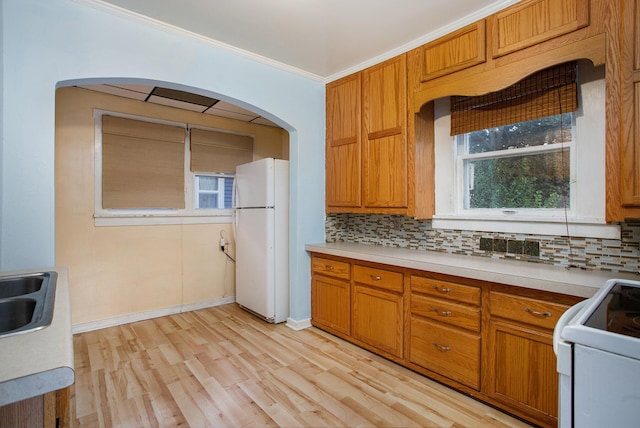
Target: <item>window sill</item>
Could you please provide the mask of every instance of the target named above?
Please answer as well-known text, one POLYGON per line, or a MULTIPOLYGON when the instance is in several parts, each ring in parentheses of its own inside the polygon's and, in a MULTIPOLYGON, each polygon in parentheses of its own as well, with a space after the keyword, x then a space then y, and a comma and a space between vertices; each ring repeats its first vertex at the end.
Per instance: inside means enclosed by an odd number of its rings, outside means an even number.
POLYGON ((216 213, 209 212, 199 213, 193 213, 168 210, 166 211, 153 213, 137 211, 136 212, 98 213, 94 214, 94 223, 96 227, 111 226, 134 226, 157 225, 170 225, 203 224, 232 223, 233 219, 233 210, 221 210, 216 213))
MULTIPOLYGON (((435 215, 432 221, 432 228, 437 229, 464 230, 485 232, 516 233, 538 235, 567 236, 567 225, 563 219, 529 219, 495 218, 486 217, 480 218, 453 216, 435 215)), ((619 225, 582 221, 570 220, 568 224, 569 237, 582 237, 612 239, 620 240, 621 235, 619 225)))

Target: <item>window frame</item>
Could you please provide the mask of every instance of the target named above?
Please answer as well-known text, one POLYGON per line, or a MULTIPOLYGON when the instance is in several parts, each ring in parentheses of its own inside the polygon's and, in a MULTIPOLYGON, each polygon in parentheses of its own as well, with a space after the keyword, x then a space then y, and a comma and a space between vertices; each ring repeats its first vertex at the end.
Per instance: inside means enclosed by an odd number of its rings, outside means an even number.
POLYGON ((233 209, 195 209, 195 174, 204 174, 190 171, 190 125, 186 123, 157 119, 100 109, 94 109, 94 151, 95 155, 94 164, 94 226, 129 226, 152 225, 198 224, 221 223, 231 223, 233 219, 233 209), (185 209, 156 208, 152 209, 103 209, 102 204, 102 115, 108 115, 137 120, 182 127, 186 128, 184 166, 184 187, 185 209))
POLYGON ((461 208, 459 169, 456 156, 457 145, 450 133, 450 109, 449 98, 435 99, 434 112, 435 159, 435 211, 432 221, 432 228, 439 229, 560 236, 574 236, 611 239, 620 239, 620 225, 606 223, 605 218, 605 115, 605 90, 604 67, 594 67, 589 61, 580 61, 578 89, 579 107, 575 114, 575 127, 573 135, 573 152, 571 170, 573 177, 571 184, 575 189, 570 209, 557 215, 529 212, 538 210, 504 210, 510 212, 464 212, 461 208))

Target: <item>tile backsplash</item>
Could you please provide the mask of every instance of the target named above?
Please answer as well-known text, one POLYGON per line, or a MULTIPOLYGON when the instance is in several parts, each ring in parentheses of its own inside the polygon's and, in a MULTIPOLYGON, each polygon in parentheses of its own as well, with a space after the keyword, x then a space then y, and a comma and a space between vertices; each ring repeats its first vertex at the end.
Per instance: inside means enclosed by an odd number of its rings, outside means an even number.
POLYGON ((640 221, 628 221, 621 224, 621 240, 594 238, 483 232, 455 230, 432 229, 430 220, 418 220, 408 217, 395 215, 345 214, 328 214, 326 218, 326 242, 349 242, 443 252, 473 256, 519 260, 567 267, 572 266, 602 271, 639 273, 640 265, 640 221))

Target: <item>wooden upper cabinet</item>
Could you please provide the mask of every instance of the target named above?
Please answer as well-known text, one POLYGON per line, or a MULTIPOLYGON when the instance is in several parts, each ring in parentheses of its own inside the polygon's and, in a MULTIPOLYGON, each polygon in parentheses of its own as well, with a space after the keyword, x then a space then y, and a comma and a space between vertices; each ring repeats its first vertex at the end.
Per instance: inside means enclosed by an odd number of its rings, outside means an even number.
POLYGON ((486 61, 486 40, 485 21, 481 20, 445 36, 433 42, 427 44, 417 49, 420 53, 421 77, 422 82, 430 80, 486 61))
POLYGON ((362 81, 363 85, 363 164, 364 206, 368 208, 406 208, 408 204, 407 127, 407 82, 406 55, 403 54, 363 71, 362 81))
POLYGON ((589 0, 527 0, 519 3, 496 14, 493 20, 493 58, 518 50, 525 48, 568 33, 589 25, 589 0))
POLYGON ((635 208, 635 212, 627 212, 625 217, 636 217, 638 213, 637 207, 640 207, 640 0, 624 0, 622 26, 623 27, 621 69, 622 80, 621 85, 622 122, 621 141, 621 171, 620 182, 622 201, 623 206, 635 208))
POLYGON ((361 185, 361 141, 360 137, 361 127, 361 74, 357 73, 327 84, 326 91, 326 115, 327 119, 326 136, 326 203, 328 211, 330 207, 360 207, 362 190, 361 185))

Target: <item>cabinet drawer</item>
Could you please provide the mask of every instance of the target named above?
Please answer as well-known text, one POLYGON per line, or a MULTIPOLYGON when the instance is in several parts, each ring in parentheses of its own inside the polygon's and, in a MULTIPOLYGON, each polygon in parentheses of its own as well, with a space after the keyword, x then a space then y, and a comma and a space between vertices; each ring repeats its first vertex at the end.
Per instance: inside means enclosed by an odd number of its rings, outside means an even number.
POLYGON ((346 262, 338 261, 320 257, 313 256, 312 261, 312 270, 314 273, 318 273, 335 277, 348 280, 350 279, 350 264, 346 262))
POLYGON ((527 297, 492 291, 490 294, 490 311, 492 316, 497 316, 549 329, 553 329, 561 315, 570 307, 566 305, 527 297))
POLYGON ((476 305, 480 305, 481 295, 481 289, 478 287, 460 284, 413 275, 411 278, 411 292, 418 292, 438 297, 476 305))
POLYGON ((411 313, 455 326, 479 332, 480 330, 480 312, 479 308, 470 307, 444 300, 413 294, 411 296, 411 313))
POLYGON ((386 270, 356 265, 354 267, 354 280, 359 283, 369 285, 371 286, 401 293, 403 290, 403 274, 399 272, 395 272, 386 270))
POLYGON ((411 330, 410 341, 410 361, 432 371, 452 379, 475 389, 480 389, 480 347, 481 341, 479 335, 464 332, 412 316, 410 326, 411 330))

